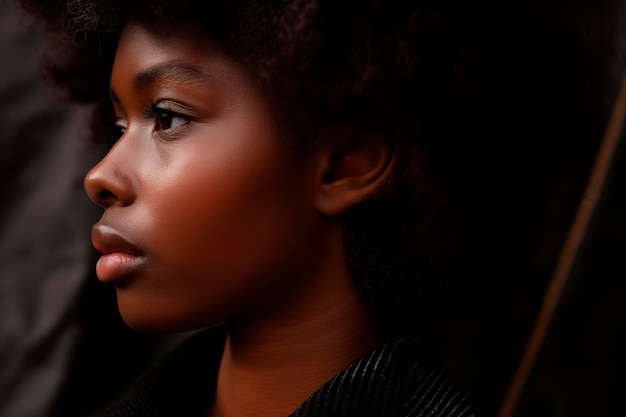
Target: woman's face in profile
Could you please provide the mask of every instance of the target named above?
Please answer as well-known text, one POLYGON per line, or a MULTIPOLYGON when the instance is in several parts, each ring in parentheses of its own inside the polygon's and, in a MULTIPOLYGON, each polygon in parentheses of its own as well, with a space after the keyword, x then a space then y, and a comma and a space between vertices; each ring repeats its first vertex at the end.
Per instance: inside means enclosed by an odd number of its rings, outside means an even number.
POLYGON ((126 322, 133 328, 150 331, 176 331, 209 325, 246 312, 273 308, 277 300, 284 299, 313 268, 319 245, 317 222, 319 216, 312 207, 313 167, 306 156, 283 145, 261 94, 242 68, 222 54, 207 37, 200 36, 189 28, 164 31, 153 26, 132 23, 127 25, 121 35, 111 76, 111 96, 120 138, 104 159, 88 173, 84 183, 91 199, 106 209, 93 231, 93 244, 103 255, 96 268, 99 280, 116 285, 120 310, 126 322))

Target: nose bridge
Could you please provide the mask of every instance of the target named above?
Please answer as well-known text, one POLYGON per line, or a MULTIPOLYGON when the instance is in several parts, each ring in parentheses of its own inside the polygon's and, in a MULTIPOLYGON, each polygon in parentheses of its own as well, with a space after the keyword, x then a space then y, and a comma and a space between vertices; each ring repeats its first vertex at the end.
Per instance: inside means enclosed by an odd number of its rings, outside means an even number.
POLYGON ((133 178, 132 152, 129 146, 130 142, 128 137, 122 137, 109 151, 102 160, 87 173, 84 182, 85 189, 91 200, 97 204, 106 208, 113 205, 124 206, 132 204, 136 196, 133 178))

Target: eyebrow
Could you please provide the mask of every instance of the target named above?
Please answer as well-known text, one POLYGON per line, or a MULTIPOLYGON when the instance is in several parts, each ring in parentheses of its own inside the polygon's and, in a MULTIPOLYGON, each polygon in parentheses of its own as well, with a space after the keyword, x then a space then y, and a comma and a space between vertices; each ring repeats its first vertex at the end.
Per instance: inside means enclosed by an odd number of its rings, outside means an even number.
MULTIPOLYGON (((162 82, 180 84, 194 84, 202 87, 212 85, 213 78, 199 67, 183 62, 174 60, 160 63, 140 71, 133 78, 132 83, 135 90, 140 90, 156 82, 162 82)), ((110 95, 113 101, 118 102, 120 101, 111 86, 110 91, 110 95)))

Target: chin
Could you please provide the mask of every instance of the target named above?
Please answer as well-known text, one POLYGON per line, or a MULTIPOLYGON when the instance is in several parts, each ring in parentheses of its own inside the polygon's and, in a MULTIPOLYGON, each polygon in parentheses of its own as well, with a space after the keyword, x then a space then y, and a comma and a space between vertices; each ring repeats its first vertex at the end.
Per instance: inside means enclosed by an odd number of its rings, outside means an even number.
POLYGON ((219 321, 208 323, 193 321, 183 316, 172 314, 168 314, 164 311, 154 311, 154 307, 146 312, 146 309, 130 308, 120 305, 119 307, 120 315, 128 327, 135 331, 142 333, 166 334, 183 332, 195 330, 213 325, 219 324, 219 321))

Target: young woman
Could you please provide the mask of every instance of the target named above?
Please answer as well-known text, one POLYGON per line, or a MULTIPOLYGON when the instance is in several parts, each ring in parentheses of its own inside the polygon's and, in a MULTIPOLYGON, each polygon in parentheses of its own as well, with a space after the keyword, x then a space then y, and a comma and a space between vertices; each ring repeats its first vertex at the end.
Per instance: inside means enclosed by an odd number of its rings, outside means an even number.
POLYGON ((483 152, 495 143, 493 131, 481 131, 471 99, 480 88, 472 78, 467 25, 459 6, 449 9, 418 1, 364 1, 340 2, 306 0, 242 1, 53 1, 25 5, 61 32, 51 57, 51 72, 74 99, 94 103, 95 127, 109 125, 117 137, 108 155, 86 175, 85 186, 90 198, 105 209, 101 219, 93 228, 92 243, 103 254, 96 267, 99 279, 116 287, 120 312, 128 325, 140 331, 171 332, 209 327, 179 348, 96 416, 469 416, 475 414, 463 390, 429 357, 416 323, 417 312, 442 300, 451 290, 445 278, 454 274, 467 256, 473 220, 486 205, 474 198, 490 188, 483 164, 490 159, 483 152))

